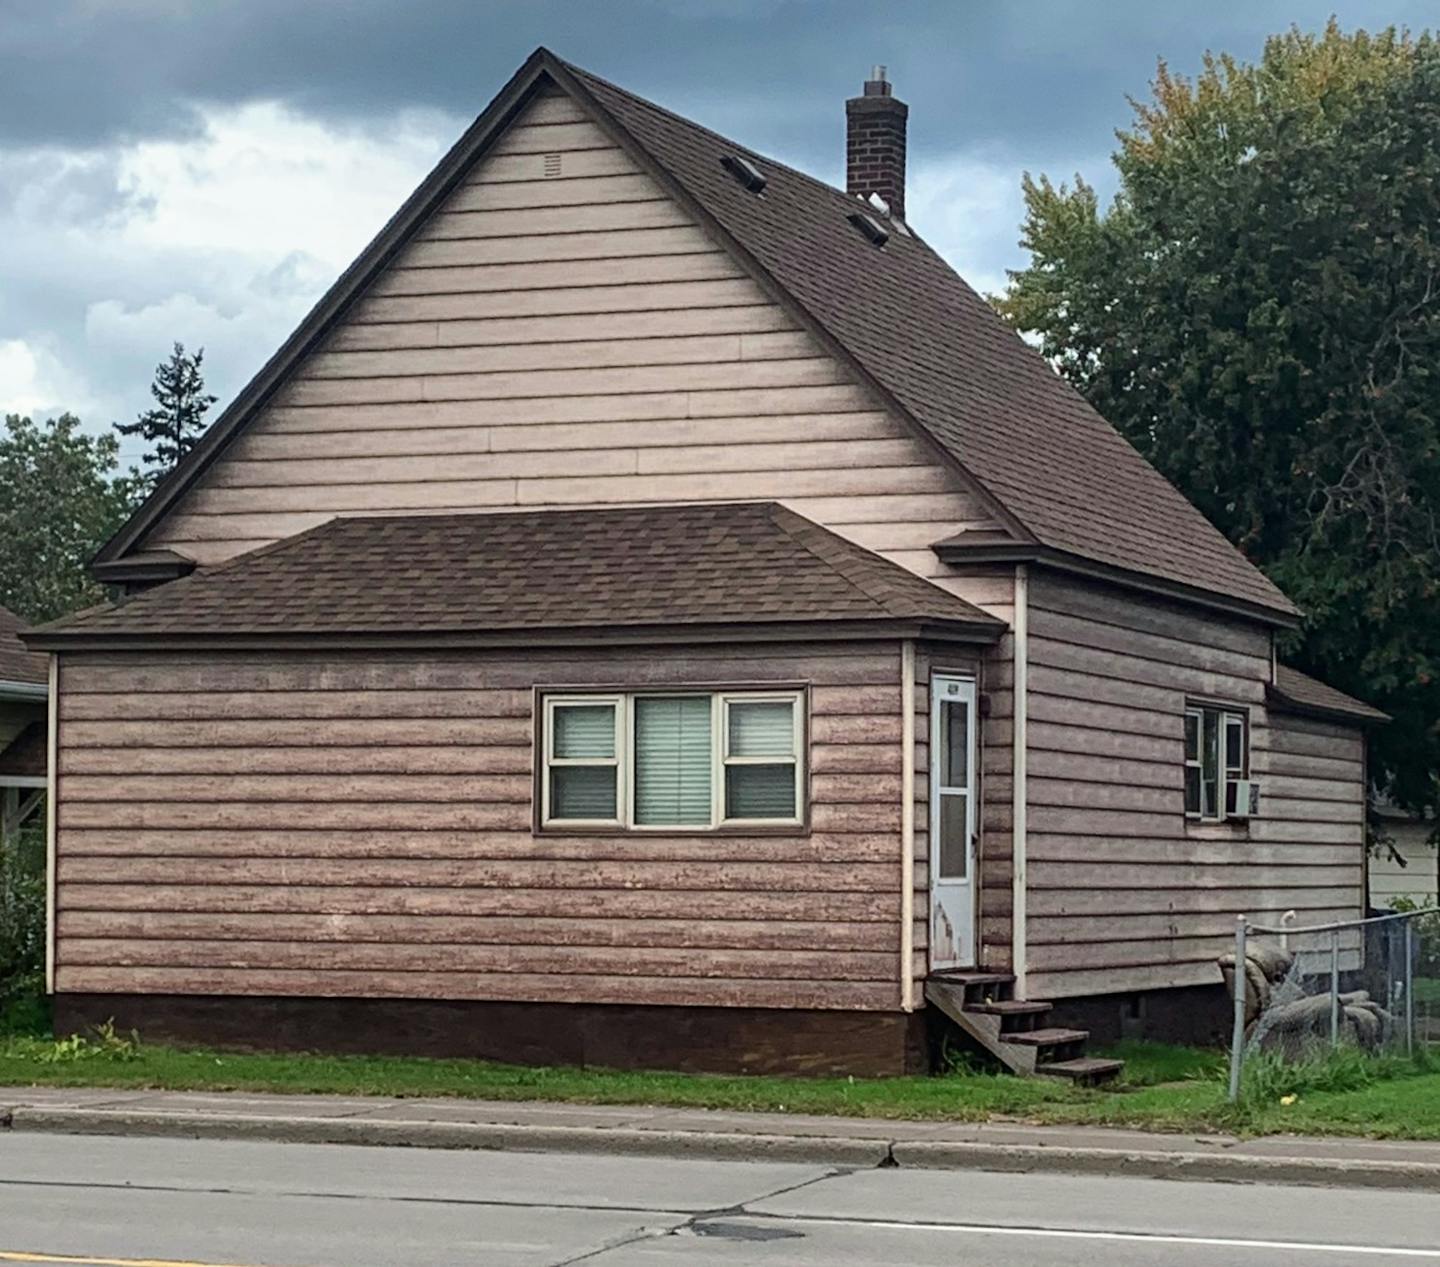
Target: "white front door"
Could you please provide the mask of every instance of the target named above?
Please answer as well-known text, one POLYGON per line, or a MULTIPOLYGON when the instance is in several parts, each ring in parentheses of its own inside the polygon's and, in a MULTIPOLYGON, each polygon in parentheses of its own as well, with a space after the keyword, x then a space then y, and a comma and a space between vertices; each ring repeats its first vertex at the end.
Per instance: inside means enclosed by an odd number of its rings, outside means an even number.
POLYGON ((930 745, 929 859, 930 863, 930 967, 934 969, 975 967, 976 961, 975 908, 975 843, 976 687, 973 679, 938 675, 932 679, 930 745))

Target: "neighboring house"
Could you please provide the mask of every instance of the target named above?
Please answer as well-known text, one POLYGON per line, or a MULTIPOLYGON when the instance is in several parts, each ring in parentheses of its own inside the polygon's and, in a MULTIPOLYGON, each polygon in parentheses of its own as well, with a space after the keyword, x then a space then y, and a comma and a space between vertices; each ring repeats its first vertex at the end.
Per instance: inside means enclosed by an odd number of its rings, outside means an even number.
POLYGON ((8 610, 0 606, 0 849, 10 842, 23 824, 32 818, 43 804, 47 777, 48 660, 45 655, 27 650, 18 635, 25 623, 8 610))
POLYGON ((1274 662, 1274 634, 1295 624, 1296 609, 974 294, 904 221, 905 110, 878 75, 848 107, 850 193, 830 188, 537 51, 181 466, 98 556, 96 574, 133 596, 31 635, 59 664, 56 1006, 62 1026, 112 1017, 151 1033, 282 1044, 459 1052, 550 1062, 884 1072, 927 1067, 927 1039, 949 1014, 1016 1068, 1073 1063, 1084 1034, 1036 1021, 1054 999, 1108 1027, 1225 1024, 1217 964, 1240 913, 1339 920, 1363 910, 1364 727, 1382 715, 1274 662))
POLYGON ((1369 860, 1369 901, 1372 908, 1383 909, 1392 907, 1398 899, 1420 906, 1434 905, 1440 897, 1440 855, 1435 842, 1435 823, 1433 819, 1409 814, 1383 799, 1379 807, 1380 826, 1385 838, 1369 860))

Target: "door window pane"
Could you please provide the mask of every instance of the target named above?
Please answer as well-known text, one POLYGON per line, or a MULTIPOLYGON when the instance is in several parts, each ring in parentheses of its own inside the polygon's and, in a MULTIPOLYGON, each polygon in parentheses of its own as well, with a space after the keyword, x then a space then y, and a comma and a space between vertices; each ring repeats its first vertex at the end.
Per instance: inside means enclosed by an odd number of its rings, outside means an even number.
POLYGON ((964 795, 952 795, 942 794, 939 798, 939 879, 964 880, 968 875, 968 797, 964 795))
POLYGON ((968 703, 961 701, 942 700, 940 706, 942 710, 941 727, 943 787, 967 789, 969 749, 968 737, 969 715, 968 703))
POLYGON ((614 704, 596 705, 557 705, 553 711, 552 757, 563 759, 613 759, 615 755, 615 708, 614 704))
POLYGON ((550 772, 550 818, 558 820, 613 820, 617 817, 616 766, 554 766, 550 772))
POLYGON ((794 752, 794 705, 791 700, 777 701, 731 701, 728 708, 728 755, 734 757, 755 757, 792 756, 794 752))
POLYGON ((727 766, 725 771, 726 785, 725 817, 729 819, 793 819, 796 815, 796 766, 788 764, 744 764, 727 766))
POLYGON ((634 703, 635 822, 640 825, 710 825, 712 814, 712 750, 711 699, 707 697, 637 698, 634 703))

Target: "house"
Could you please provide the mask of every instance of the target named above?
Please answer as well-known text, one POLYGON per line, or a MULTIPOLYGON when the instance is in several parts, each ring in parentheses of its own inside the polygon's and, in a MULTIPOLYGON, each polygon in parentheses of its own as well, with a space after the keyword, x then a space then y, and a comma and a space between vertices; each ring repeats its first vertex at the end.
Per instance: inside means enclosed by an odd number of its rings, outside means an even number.
POLYGON ((34 816, 43 803, 47 777, 47 725, 49 685, 49 667, 46 655, 27 650, 19 635, 25 623, 8 610, 0 606, 0 853, 13 839, 21 827, 34 816))
POLYGON ((1440 897, 1440 854, 1434 841, 1434 820, 1430 817, 1408 813, 1383 798, 1378 807, 1381 833, 1385 838, 1369 860, 1368 880, 1369 902, 1372 909, 1383 910, 1394 907, 1397 902, 1407 902, 1422 907, 1436 904, 1440 897))
POLYGON ((904 218, 905 108, 879 70, 847 107, 849 190, 832 189, 538 50, 185 460, 97 557, 94 572, 129 598, 31 633, 58 673, 53 991, 62 1027, 112 1017, 151 1035, 577 1063, 880 1073, 927 1068, 932 1036, 959 1023, 1014 1068, 1101 1075, 1069 1021, 1182 1033, 1226 1023, 1218 968, 1238 914, 1345 919, 1364 907, 1364 730, 1377 712, 1275 662, 1275 635, 1295 625, 1297 610, 960 280, 904 218))

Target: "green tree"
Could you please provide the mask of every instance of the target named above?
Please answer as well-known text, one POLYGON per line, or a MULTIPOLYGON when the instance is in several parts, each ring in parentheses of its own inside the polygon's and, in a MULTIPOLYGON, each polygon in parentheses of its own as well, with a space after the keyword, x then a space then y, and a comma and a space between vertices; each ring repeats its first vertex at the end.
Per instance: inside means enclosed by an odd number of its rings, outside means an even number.
POLYGON ((1302 666, 1393 714, 1372 745, 1373 773, 1406 808, 1436 807, 1440 758, 1440 47, 1430 35, 1345 33, 1333 22, 1318 36, 1293 30, 1268 41, 1258 64, 1210 55, 1193 82, 1159 67, 1151 101, 1134 102, 1135 124, 1118 136, 1119 193, 1104 210, 1091 186, 1026 179, 1023 240, 1033 257, 997 303, 1016 328, 1032 333, 1065 376, 1308 613, 1302 631, 1282 649, 1302 666))
POLYGON ((68 414, 38 425, 25 417, 7 415, 0 437, 0 603, 35 624, 52 619, 104 598, 103 589, 88 576, 87 565, 96 550, 120 527, 135 503, 135 484, 131 478, 115 474, 118 466, 118 442, 112 434, 92 435, 82 430, 78 418, 68 414))
POLYGON ((138 436, 151 446, 143 455, 142 477, 147 493, 193 448, 206 429, 205 414, 218 398, 206 393, 202 368, 205 349, 187 355, 183 344, 176 342, 168 359, 157 365, 151 389, 156 405, 140 414, 134 423, 114 425, 122 436, 138 436))

